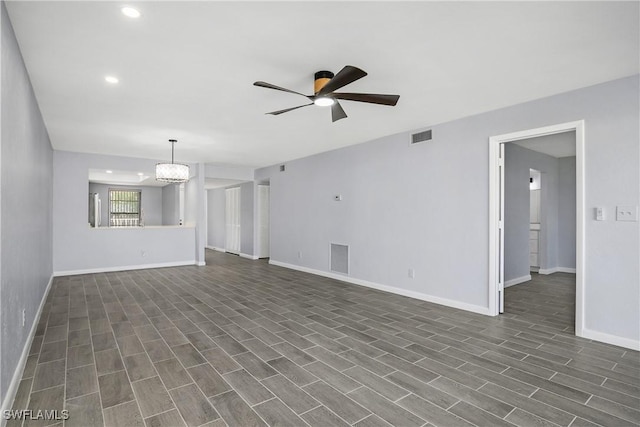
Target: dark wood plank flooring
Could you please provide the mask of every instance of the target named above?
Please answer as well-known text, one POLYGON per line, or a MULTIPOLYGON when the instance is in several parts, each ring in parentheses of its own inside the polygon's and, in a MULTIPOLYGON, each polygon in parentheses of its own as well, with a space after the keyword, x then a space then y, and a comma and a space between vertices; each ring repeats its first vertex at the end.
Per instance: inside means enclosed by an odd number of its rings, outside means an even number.
MULTIPOLYGON (((574 337, 575 287, 573 274, 534 275, 533 281, 506 289, 506 313, 497 317, 483 316, 278 267, 207 250, 207 267, 180 267, 55 278, 40 320, 13 409, 49 410, 66 408, 70 414, 65 426, 256 426, 260 425, 339 426, 472 426, 630 426, 640 424, 640 357, 638 352, 574 337)), ((23 424, 53 425, 61 421, 27 420, 23 424)), ((9 420, 8 426, 22 425, 21 421, 9 420)))

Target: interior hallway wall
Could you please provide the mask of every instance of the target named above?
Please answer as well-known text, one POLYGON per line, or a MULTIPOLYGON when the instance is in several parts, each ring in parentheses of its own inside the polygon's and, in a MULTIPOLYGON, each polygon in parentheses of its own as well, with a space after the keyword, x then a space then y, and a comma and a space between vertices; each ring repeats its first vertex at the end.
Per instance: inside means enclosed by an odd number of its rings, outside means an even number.
POLYGON ((540 271, 576 269, 576 157, 558 158, 528 149, 513 143, 507 143, 505 147, 505 282, 521 279, 530 274, 529 250, 530 208, 529 169, 535 169, 542 172, 540 249, 540 271))
POLYGON ((208 196, 207 197, 208 204, 207 213, 207 246, 210 248, 215 248, 221 250, 225 248, 225 188, 219 188, 217 189, 212 189, 207 191, 208 196))
POLYGON ((576 269, 576 157, 564 157, 558 159, 559 174, 558 179, 558 221, 559 225, 558 232, 558 259, 557 266, 572 269, 576 269))
POLYGON ((540 239, 540 269, 546 269, 557 267, 558 257, 558 177, 559 171, 557 158, 522 147, 512 143, 507 143, 505 147, 505 261, 505 282, 529 276, 530 272, 529 254, 530 198, 529 181, 530 169, 536 169, 542 173, 542 179, 540 219, 541 224, 540 239))

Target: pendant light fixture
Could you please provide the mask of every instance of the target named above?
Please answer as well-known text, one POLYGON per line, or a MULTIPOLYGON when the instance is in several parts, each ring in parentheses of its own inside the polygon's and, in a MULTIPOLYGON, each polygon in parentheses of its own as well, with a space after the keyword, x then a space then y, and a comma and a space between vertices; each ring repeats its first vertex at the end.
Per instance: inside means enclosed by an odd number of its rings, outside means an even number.
POLYGON ((184 164, 174 163, 174 146, 177 140, 173 139, 168 140, 172 145, 172 154, 171 163, 156 163, 156 180, 164 182, 175 183, 182 183, 188 181, 189 177, 189 166, 184 164))

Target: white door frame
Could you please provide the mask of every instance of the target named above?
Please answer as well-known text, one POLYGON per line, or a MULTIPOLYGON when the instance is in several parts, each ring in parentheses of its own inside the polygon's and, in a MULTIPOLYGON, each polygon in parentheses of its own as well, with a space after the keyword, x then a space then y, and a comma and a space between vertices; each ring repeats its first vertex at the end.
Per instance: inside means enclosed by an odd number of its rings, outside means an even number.
POLYGON ((499 249, 504 247, 504 235, 499 232, 500 225, 500 216, 504 209, 504 196, 501 192, 500 186, 504 179, 504 173, 503 160, 500 155, 503 144, 519 140, 571 131, 575 131, 576 135, 576 303, 575 330, 577 336, 583 336, 584 324, 584 296, 585 214, 585 142, 584 120, 554 125, 489 137, 489 177, 490 181, 489 192, 489 239, 489 315, 498 315, 500 307, 499 281, 504 268, 501 258, 504 253, 499 249))

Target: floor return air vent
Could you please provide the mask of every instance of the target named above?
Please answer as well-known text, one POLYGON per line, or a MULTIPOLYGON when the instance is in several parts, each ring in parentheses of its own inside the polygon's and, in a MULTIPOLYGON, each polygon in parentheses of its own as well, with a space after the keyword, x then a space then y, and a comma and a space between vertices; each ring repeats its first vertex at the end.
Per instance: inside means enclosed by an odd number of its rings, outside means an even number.
POLYGON ((345 275, 349 273, 349 246, 340 244, 330 243, 330 271, 340 273, 345 275))

